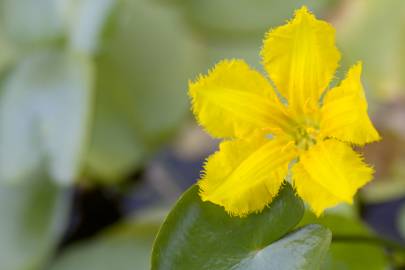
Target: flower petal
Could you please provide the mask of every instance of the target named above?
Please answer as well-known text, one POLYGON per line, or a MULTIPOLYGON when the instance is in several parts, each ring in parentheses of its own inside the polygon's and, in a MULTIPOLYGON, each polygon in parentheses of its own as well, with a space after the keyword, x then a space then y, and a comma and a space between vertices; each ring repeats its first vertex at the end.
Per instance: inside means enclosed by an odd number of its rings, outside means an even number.
POLYGON ((360 62, 351 68, 348 73, 347 76, 338 87, 331 89, 325 96, 321 110, 321 122, 320 127, 322 136, 336 138, 343 141, 361 145, 379 140, 380 137, 369 118, 367 111, 367 103, 361 81, 361 74, 362 66, 360 62))
POLYGON ((300 156, 300 161, 292 168, 294 182, 297 192, 311 207, 318 216, 327 208, 342 202, 352 203, 353 197, 357 190, 372 179, 373 169, 365 164, 359 154, 355 152, 345 143, 330 139, 318 143, 300 156))
POLYGON ((326 88, 333 76, 340 59, 340 54, 335 45, 335 31, 331 25, 324 21, 317 20, 314 15, 310 13, 305 6, 295 12, 295 17, 287 24, 270 31, 266 36, 261 54, 263 58, 264 65, 271 78, 282 95, 287 99, 289 104, 295 109, 299 111, 303 111, 307 105, 317 106, 321 94, 326 88))
POLYGON ((288 164, 296 155, 293 148, 293 144, 277 138, 271 140, 255 136, 248 140, 240 139, 232 141, 225 141, 221 143, 219 151, 210 156, 205 165, 205 171, 203 176, 199 183, 202 200, 209 201, 224 207, 226 211, 235 216, 244 216, 250 213, 261 211, 278 193, 280 187, 288 170, 288 164))
POLYGON ((277 128, 283 120, 282 105, 278 100, 276 95, 269 83, 261 74, 250 68, 243 60, 224 60, 217 64, 213 70, 205 77, 201 76, 195 83, 190 83, 189 90, 193 105, 193 111, 198 121, 212 136, 220 138, 239 137, 243 137, 250 134, 255 130, 277 128))

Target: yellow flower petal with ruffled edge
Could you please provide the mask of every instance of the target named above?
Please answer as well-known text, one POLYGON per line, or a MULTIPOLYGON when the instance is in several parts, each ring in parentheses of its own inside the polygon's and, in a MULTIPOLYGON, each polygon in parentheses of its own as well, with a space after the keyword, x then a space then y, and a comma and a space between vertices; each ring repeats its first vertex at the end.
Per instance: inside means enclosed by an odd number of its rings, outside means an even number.
POLYGON ((326 137, 332 137, 350 143, 361 145, 379 140, 380 136, 374 127, 367 113, 367 103, 361 81, 362 64, 359 62, 350 69, 346 77, 339 86, 332 89, 326 94, 323 101, 323 105, 321 109, 321 121, 320 128, 321 136, 326 137))
POLYGON ((189 84, 189 94, 192 100, 193 111, 199 123, 213 136, 219 138, 227 138, 244 137, 249 135, 256 130, 279 130, 285 123, 286 119, 284 114, 282 105, 278 100, 274 91, 268 81, 258 72, 252 69, 243 60, 225 60, 218 63, 210 73, 206 76, 202 76, 195 82, 189 84))
POLYGON ((300 112, 304 112, 307 107, 312 107, 317 106, 320 96, 327 86, 332 78, 340 60, 340 54, 335 45, 335 31, 333 27, 325 21, 317 20, 313 14, 312 15, 305 6, 295 12, 294 18, 287 24, 276 28, 268 32, 264 41, 264 45, 261 54, 263 59, 263 63, 270 77, 274 82, 278 90, 288 100, 289 106, 300 112))
POLYGON ((241 217, 245 216, 249 213, 261 211, 277 195, 287 173, 290 161, 295 158, 296 154, 291 143, 278 138, 270 140, 262 136, 256 135, 248 139, 239 139, 221 142, 219 151, 218 151, 208 158, 204 168, 204 173, 202 178, 199 182, 200 190, 200 194, 203 201, 209 201, 224 207, 226 211, 232 215, 241 217))
POLYGON ((292 169, 293 180, 298 194, 307 202, 318 217, 326 208, 334 206, 341 202, 352 203, 353 197, 357 190, 371 180, 374 170, 366 165, 359 154, 355 152, 347 144, 332 139, 319 142, 307 151, 300 155, 299 161, 292 169))
POLYGON ((240 60, 222 61, 206 76, 202 76, 195 82, 190 84, 189 94, 193 103, 193 111, 200 124, 215 137, 233 139, 224 141, 220 145, 220 150, 207 159, 202 177, 198 183, 202 200, 209 201, 222 206, 232 215, 243 217, 250 213, 261 211, 277 194, 288 172, 289 163, 298 157, 298 162, 292 167, 292 181, 298 193, 311 207, 318 216, 327 208, 342 202, 351 203, 355 192, 373 178, 373 169, 364 164, 361 156, 346 143, 363 144, 377 140, 379 136, 367 115, 367 104, 360 81, 361 65, 354 66, 340 85, 326 93, 321 107, 319 98, 332 78, 341 56, 334 44, 335 40, 334 29, 328 23, 316 19, 305 7, 296 11, 294 19, 284 26, 278 27, 267 34, 262 51, 263 60, 265 67, 281 94, 288 99, 288 107, 281 104, 268 81, 259 73, 240 60), (266 137, 266 133, 274 134, 273 139, 266 137))

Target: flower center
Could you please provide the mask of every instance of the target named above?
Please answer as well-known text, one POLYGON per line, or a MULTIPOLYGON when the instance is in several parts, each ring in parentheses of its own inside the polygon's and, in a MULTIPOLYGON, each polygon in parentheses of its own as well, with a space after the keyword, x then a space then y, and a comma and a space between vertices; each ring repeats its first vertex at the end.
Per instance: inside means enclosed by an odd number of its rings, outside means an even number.
POLYGON ((296 147, 303 150, 307 150, 317 142, 317 140, 319 132, 319 126, 318 121, 315 120, 310 118, 306 118, 302 121, 300 121, 296 123, 296 127, 294 128, 293 137, 296 147))
POLYGON ((300 127, 296 129, 295 138, 295 145, 299 148, 305 150, 309 149, 309 147, 313 146, 316 142, 317 137, 318 133, 318 130, 311 127, 300 127))

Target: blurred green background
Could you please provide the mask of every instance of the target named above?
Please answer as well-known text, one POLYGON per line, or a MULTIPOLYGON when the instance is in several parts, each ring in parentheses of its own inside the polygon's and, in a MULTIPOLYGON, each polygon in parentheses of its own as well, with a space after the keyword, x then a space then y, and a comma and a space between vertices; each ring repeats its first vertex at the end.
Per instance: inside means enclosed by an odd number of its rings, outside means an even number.
MULTIPOLYGON (((355 207, 342 206, 334 209, 321 220, 336 232, 346 228, 345 233, 376 234, 405 244, 405 1, 399 0, 249 0, 0 0, 0 270, 131 269, 148 269, 151 245, 159 226, 170 207, 184 190, 198 179, 200 169, 205 157, 215 149, 217 142, 211 139, 197 126, 190 112, 187 91, 188 81, 223 58, 243 58, 261 71, 259 53, 264 33, 270 28, 282 24, 292 16, 294 10, 305 4, 319 17, 332 23, 337 28, 337 44, 343 55, 337 77, 341 78, 350 65, 361 59, 364 64, 363 79, 372 117, 384 140, 363 149, 367 160, 376 167, 376 179, 361 191, 355 207)), ((333 245, 323 269, 390 269, 404 266, 405 258, 372 244, 353 244, 337 243, 333 245)))

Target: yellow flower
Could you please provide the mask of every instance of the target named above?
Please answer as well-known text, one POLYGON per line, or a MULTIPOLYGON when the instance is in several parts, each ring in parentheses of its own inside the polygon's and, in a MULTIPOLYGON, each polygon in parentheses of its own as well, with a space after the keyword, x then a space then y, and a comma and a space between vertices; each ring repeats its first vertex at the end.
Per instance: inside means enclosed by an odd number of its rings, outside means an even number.
POLYGON ((231 215, 243 217, 250 213, 261 211, 277 194, 284 180, 289 174, 298 194, 308 203, 318 216, 327 208, 342 202, 351 203, 356 190, 372 179, 373 169, 364 163, 361 156, 352 150, 351 145, 362 145, 381 139, 367 115, 367 103, 361 81, 361 62, 354 65, 348 72, 346 77, 338 86, 326 91, 340 60, 340 54, 335 45, 335 32, 332 26, 324 21, 318 20, 303 6, 289 23, 270 31, 266 36, 261 54, 264 66, 279 93, 275 92, 268 80, 241 60, 224 60, 217 64, 207 76, 200 76, 196 82, 190 83, 189 91, 192 101, 193 111, 198 121, 212 136, 224 139, 221 143, 218 151, 208 158, 202 178, 199 182, 201 199, 223 206, 231 215), (280 94, 287 102, 280 101, 280 94))

